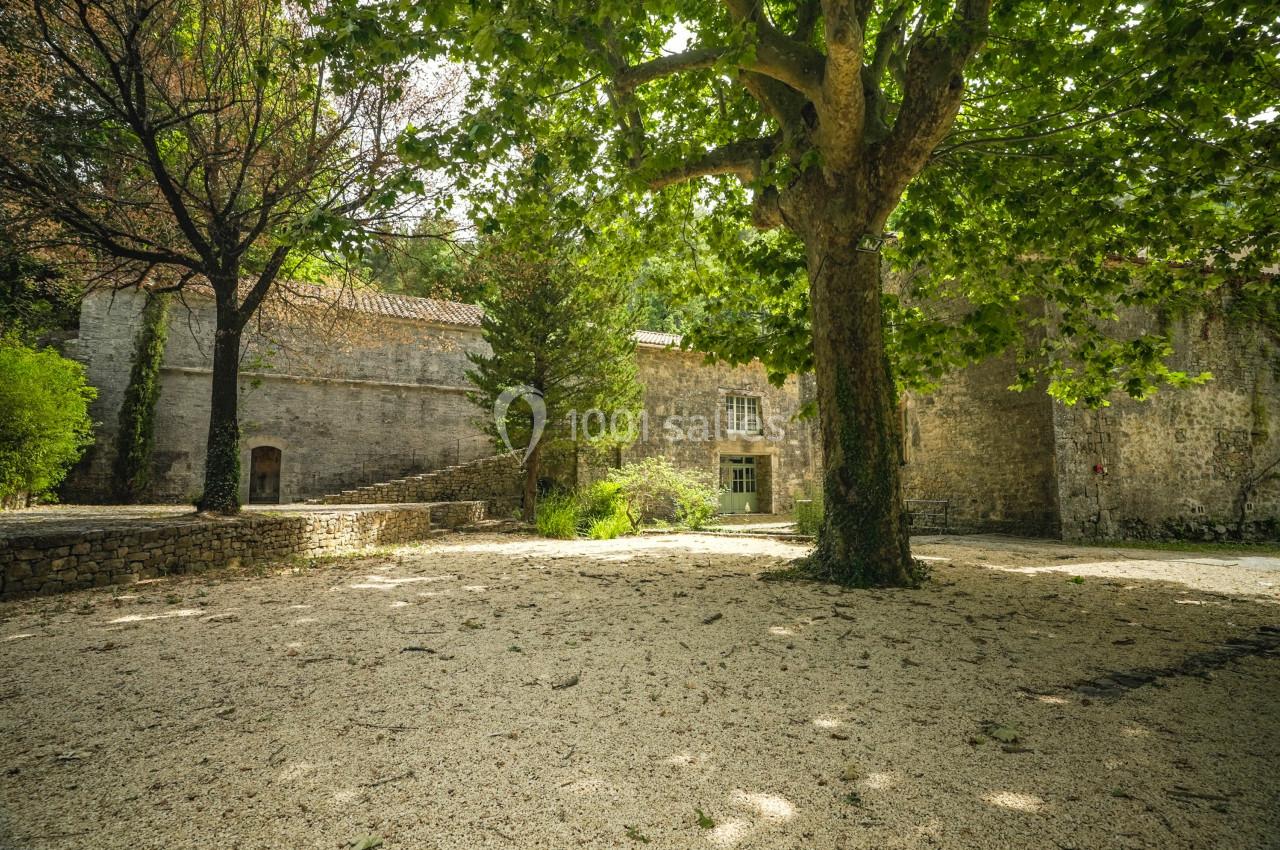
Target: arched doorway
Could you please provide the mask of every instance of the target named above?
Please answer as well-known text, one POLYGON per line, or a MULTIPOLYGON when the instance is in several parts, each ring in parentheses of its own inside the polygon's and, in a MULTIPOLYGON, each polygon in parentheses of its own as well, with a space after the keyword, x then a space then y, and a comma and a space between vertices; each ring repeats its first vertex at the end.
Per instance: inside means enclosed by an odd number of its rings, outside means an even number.
POLYGON ((259 446, 252 449, 251 454, 249 488, 249 503, 280 503, 280 488, 281 450, 273 446, 259 446))

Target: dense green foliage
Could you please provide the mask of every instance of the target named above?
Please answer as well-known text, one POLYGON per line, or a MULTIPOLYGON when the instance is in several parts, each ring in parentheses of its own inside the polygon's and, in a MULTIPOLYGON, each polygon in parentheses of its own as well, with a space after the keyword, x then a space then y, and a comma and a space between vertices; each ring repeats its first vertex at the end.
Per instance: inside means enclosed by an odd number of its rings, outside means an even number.
POLYGON ((598 526, 602 530, 617 527, 619 518, 624 522, 626 530, 632 530, 627 516, 625 499, 618 483, 608 480, 601 480, 580 489, 575 496, 579 509, 579 530, 594 538, 591 529, 598 526))
POLYGON ((592 521, 588 528, 587 535, 590 539, 612 539, 631 533, 634 529, 627 515, 619 512, 592 521))
POLYGON ((0 335, 16 334, 29 341, 33 341, 42 335, 75 327, 78 321, 79 294, 52 263, 14 240, 8 232, 9 224, 0 219, 0 335))
POLYGON ((572 494, 552 494, 543 498, 538 507, 535 520, 535 528, 540 536, 556 539, 571 539, 578 535, 578 505, 572 494))
POLYGON ((424 219, 411 232, 382 238, 367 251, 364 259, 366 276, 371 284, 386 292, 471 303, 484 303, 490 300, 490 282, 484 276, 467 274, 470 247, 455 243, 455 228, 447 222, 424 219))
POLYGON ((691 529, 703 528, 716 517, 719 507, 719 490, 709 474, 700 471, 679 469, 664 457, 650 457, 624 466, 609 473, 608 480, 617 486, 626 506, 626 512, 635 528, 658 521, 669 522, 691 529))
POLYGON ((541 536, 562 539, 584 536, 594 539, 611 539, 632 532, 634 528, 628 516, 619 485, 609 481, 600 481, 571 493, 553 493, 543 498, 538 507, 535 526, 541 536))
POLYGON ((168 311, 170 295, 149 296, 142 313, 140 326, 136 337, 130 376, 120 408, 112 482, 113 496, 122 503, 133 503, 141 498, 150 483, 155 439, 154 426, 155 410, 160 391, 160 370, 163 360, 168 329, 168 311))
POLYGON ((92 441, 92 423, 88 415, 88 405, 97 392, 86 383, 83 367, 50 349, 37 350, 23 344, 11 336, 0 338, 0 505, 6 505, 21 497, 38 498, 56 486, 92 441))
POLYGON ((472 273, 484 276, 496 292, 482 319, 482 331, 491 351, 466 355, 474 367, 466 375, 475 388, 468 396, 482 412, 487 430, 513 447, 530 447, 526 459, 525 516, 531 520, 540 453, 546 445, 581 439, 576 419, 592 409, 634 417, 640 399, 632 335, 633 319, 626 305, 626 293, 617 280, 599 277, 568 250, 556 244, 555 232, 544 222, 489 237, 484 252, 473 261, 472 273), (525 402, 500 408, 500 400, 513 390, 526 397, 525 402), (535 396, 546 418, 540 422, 531 405, 535 396))
MULTIPOLYGON (((1063 4, 1018 0, 997 4, 985 19, 986 41, 962 69, 966 93, 956 116, 900 199, 887 225, 901 237, 886 253, 907 284, 885 296, 890 346, 902 385, 928 387, 949 370, 999 352, 1014 351, 1024 366, 1019 388, 1043 381, 1061 401, 1102 405, 1114 390, 1144 398, 1162 384, 1184 384, 1190 378, 1167 368, 1168 338, 1157 328, 1138 333, 1118 322, 1123 308, 1192 301, 1229 286, 1243 298, 1276 301, 1276 282, 1257 273, 1279 256, 1280 122, 1276 114, 1280 36, 1274 4, 1261 0, 1161 1, 1138 5, 1086 0, 1063 4)), ((698 245, 697 273, 671 287, 705 305, 691 326, 690 344, 734 361, 760 355, 778 377, 812 368, 805 257, 791 233, 751 236, 750 202, 830 163, 819 138, 792 130, 779 116, 802 83, 788 84, 780 49, 830 66, 838 52, 822 22, 837 3, 591 2, 346 3, 327 5, 325 47, 340 56, 398 49, 464 58, 476 69, 467 111, 455 134, 410 142, 419 160, 485 186, 493 177, 477 167, 537 144, 543 168, 568 168, 595 209, 591 229, 605 242, 648 240, 652 246, 698 245), (763 139, 755 178, 738 183, 741 172, 706 168, 710 154, 763 139), (692 189, 668 178, 726 174, 692 189), (661 186, 661 196, 641 202, 644 190, 661 186)), ((948 36, 953 3, 919 0, 906 3, 855 3, 869 98, 866 138, 872 147, 905 120, 910 64, 925 56, 928 38, 948 36)), ((622 250, 613 262, 635 271, 634 257, 622 250)))
POLYGON ((694 530, 703 528, 713 520, 718 510, 718 491, 705 474, 677 469, 666 458, 649 458, 610 471, 606 478, 571 493, 554 493, 544 497, 538 506, 536 528, 541 536, 566 539, 578 535, 593 539, 611 539, 641 530, 644 526, 656 523, 668 523, 694 530))

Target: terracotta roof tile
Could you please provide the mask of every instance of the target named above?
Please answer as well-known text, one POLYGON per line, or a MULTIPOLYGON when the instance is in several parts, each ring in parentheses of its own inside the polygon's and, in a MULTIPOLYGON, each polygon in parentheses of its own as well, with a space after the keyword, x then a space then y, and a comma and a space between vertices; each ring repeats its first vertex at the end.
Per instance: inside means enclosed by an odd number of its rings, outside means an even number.
MULTIPOLYGON (((307 283, 289 282, 279 284, 275 291, 277 297, 300 302, 313 301, 329 306, 339 306, 362 313, 465 327, 480 327, 484 311, 478 306, 459 302, 388 293, 372 289, 338 289, 307 283)), ((660 347, 679 347, 681 335, 637 329, 632 336, 639 345, 660 347)), ((209 294, 208 285, 202 282, 189 284, 189 289, 209 294)))
POLYGON ((680 347, 682 338, 679 334, 675 334, 645 330, 638 330, 634 332, 633 337, 638 344, 650 346, 669 347, 680 347))
POLYGON ((335 301, 336 290, 322 286, 289 282, 281 287, 283 296, 301 299, 313 299, 362 313, 468 327, 479 327, 483 313, 479 307, 458 302, 388 293, 371 289, 341 289, 340 297, 335 301))

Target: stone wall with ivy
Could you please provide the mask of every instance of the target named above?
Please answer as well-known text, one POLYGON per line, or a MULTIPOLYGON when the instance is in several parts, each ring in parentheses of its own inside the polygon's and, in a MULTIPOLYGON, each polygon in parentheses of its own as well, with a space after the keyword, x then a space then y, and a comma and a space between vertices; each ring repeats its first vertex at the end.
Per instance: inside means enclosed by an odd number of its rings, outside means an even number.
MULTIPOLYGON (((1054 406, 1056 472, 1064 535, 1071 538, 1187 538, 1211 540, 1280 538, 1280 349, 1263 324, 1233 315, 1229 309, 1215 309, 1163 320, 1175 343, 1174 367, 1191 373, 1210 372, 1214 378, 1200 387, 1159 392, 1146 402, 1118 399, 1111 407, 1093 411, 1054 406)), ((1162 322, 1158 317, 1135 314, 1127 319, 1134 327, 1162 322)))
POLYGON ((155 441, 155 415, 161 387, 160 371, 164 361, 169 325, 168 308, 171 296, 159 295, 148 299, 140 315, 129 380, 126 386, 118 417, 112 475, 112 495, 117 502, 130 503, 138 501, 148 492, 152 475, 152 464, 155 441))

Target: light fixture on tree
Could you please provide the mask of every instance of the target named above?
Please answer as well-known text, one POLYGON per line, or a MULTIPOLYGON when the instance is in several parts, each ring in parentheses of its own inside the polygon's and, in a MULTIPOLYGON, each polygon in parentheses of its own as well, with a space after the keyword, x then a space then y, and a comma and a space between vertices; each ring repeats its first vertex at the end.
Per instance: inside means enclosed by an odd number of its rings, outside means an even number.
POLYGON ((855 249, 860 252, 869 253, 879 253, 885 241, 884 235, 877 235, 866 233, 859 238, 856 244, 855 249))

